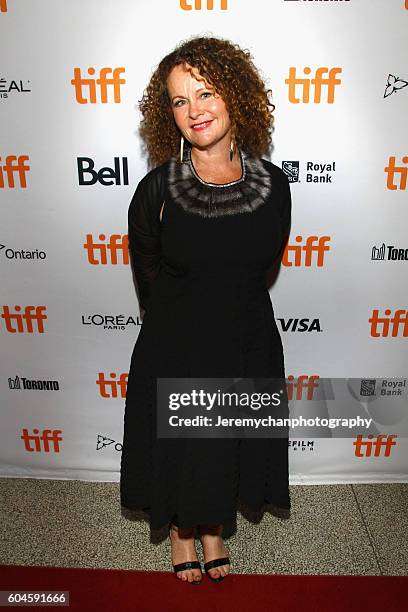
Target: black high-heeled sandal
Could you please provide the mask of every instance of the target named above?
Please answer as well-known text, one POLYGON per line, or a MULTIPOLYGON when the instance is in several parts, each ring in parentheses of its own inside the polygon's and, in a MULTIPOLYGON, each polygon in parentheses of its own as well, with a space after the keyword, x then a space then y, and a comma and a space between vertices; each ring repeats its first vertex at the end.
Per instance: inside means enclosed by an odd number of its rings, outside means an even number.
MULTIPOLYGON (((221 575, 216 578, 212 576, 208 571, 212 569, 224 565, 231 565, 229 557, 224 557, 222 558, 217 558, 208 562, 204 563, 204 569, 207 576, 214 582, 220 583, 226 577, 221 575)), ((202 546, 204 550, 204 546, 201 534, 199 535, 202 546)))
MULTIPOLYGON (((189 561, 183 562, 178 564, 172 565, 175 573, 182 571, 194 569, 200 569, 202 574, 202 567, 200 561, 189 561)), ((172 545, 171 534, 171 530, 172 528, 176 530, 174 526, 170 525, 169 527, 168 534, 170 542, 172 545)), ((190 584, 201 584, 202 579, 199 580, 193 579, 190 584)))

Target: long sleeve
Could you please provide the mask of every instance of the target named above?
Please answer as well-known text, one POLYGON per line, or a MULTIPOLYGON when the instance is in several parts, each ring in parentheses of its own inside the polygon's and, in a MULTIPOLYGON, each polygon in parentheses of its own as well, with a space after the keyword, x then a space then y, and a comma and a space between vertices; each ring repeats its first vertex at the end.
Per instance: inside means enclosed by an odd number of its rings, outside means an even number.
POLYGON ((282 201, 281 216, 282 222, 283 234, 284 240, 289 235, 291 222, 291 216, 292 202, 291 197, 290 184, 288 178, 286 174, 282 172, 283 179, 282 188, 282 193, 283 197, 282 201))
POLYGON ((160 167, 151 171, 140 181, 132 198, 128 212, 128 229, 129 249, 133 268, 139 291, 139 302, 142 308, 147 311, 151 296, 152 286, 160 270, 161 254, 161 238, 160 209, 163 202, 163 178, 160 167))

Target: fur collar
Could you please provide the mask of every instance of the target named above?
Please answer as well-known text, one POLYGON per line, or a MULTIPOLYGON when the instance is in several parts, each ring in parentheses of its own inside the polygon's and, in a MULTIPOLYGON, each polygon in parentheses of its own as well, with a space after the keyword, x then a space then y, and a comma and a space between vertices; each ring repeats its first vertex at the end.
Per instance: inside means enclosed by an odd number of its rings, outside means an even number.
POLYGON ((191 160, 191 148, 187 146, 182 163, 172 157, 169 166, 168 183, 171 196, 187 211, 207 218, 253 212, 266 201, 271 192, 271 176, 260 159, 251 157, 243 151, 239 151, 241 158, 243 170, 243 174, 241 178, 225 185, 217 185, 205 182, 196 173, 191 160))

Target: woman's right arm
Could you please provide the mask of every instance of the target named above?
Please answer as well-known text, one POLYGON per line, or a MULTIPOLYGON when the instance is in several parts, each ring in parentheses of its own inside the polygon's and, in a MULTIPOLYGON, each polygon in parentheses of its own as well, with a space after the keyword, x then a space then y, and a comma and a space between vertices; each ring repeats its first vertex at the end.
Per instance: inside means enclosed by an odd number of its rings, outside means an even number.
POLYGON ((128 212, 128 235, 130 255, 139 291, 139 303, 146 312, 149 306, 153 282, 159 274, 161 258, 161 238, 160 211, 163 201, 163 181, 162 172, 157 168, 148 173, 139 183, 131 201, 128 212))

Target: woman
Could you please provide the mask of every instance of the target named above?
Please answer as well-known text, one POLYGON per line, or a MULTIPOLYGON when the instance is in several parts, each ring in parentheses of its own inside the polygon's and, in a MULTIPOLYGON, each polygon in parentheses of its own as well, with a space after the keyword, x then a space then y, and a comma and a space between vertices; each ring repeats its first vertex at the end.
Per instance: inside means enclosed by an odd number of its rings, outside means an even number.
POLYGON ((268 92, 251 60, 250 53, 226 40, 203 36, 185 41, 160 62, 139 105, 144 118, 140 129, 155 167, 139 183, 129 208, 129 245, 144 318, 131 360, 126 398, 121 473, 121 504, 126 508, 148 512, 152 530, 169 524, 173 566, 179 578, 195 584, 203 578, 195 546, 195 527, 199 530, 207 575, 218 582, 230 571, 230 561, 222 537, 223 525, 235 517, 238 500, 256 512, 269 503, 289 513, 288 460, 288 439, 157 439, 155 414, 157 377, 285 377, 282 345, 265 279, 267 269, 280 257, 289 230, 291 207, 289 182, 280 168, 260 157, 270 149, 273 105, 268 101, 268 92))

